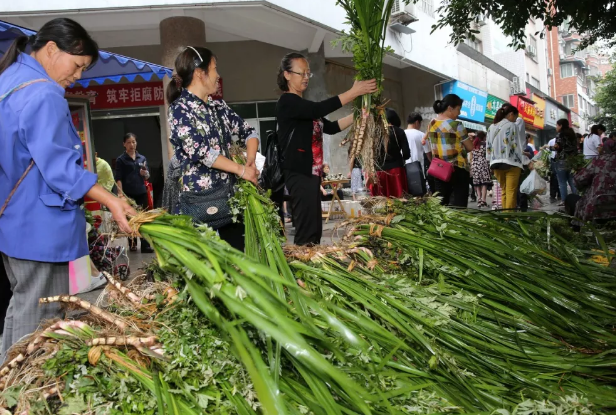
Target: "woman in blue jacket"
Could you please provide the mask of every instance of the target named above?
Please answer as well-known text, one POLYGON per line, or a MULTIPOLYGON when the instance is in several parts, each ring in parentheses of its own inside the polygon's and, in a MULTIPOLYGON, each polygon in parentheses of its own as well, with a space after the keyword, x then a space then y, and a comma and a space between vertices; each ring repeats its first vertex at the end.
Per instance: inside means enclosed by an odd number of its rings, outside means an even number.
POLYGON ((130 232, 125 215, 136 213, 127 203, 117 198, 97 184, 97 176, 83 168, 81 141, 72 123, 68 104, 64 97, 65 89, 79 79, 84 71, 94 63, 98 56, 98 47, 84 28, 72 20, 60 18, 46 23, 37 34, 30 37, 22 36, 16 39, 0 61, 0 203, 4 207, 0 211, 0 252, 13 293, 6 316, 3 337, 2 361, 8 348, 22 337, 36 330, 41 320, 62 316, 58 305, 38 305, 38 298, 69 293, 68 262, 88 254, 84 214, 81 209, 82 199, 86 196, 108 207, 123 231, 130 232), (29 44, 32 50, 30 54, 23 53, 29 44))

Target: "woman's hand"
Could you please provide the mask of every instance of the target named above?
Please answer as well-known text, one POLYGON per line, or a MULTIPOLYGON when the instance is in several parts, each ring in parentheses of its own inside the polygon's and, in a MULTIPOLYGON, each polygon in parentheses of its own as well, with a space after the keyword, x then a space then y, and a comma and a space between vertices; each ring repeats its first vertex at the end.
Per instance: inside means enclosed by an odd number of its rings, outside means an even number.
POLYGON ((128 215, 133 216, 137 214, 133 207, 132 207, 124 200, 114 197, 108 201, 106 205, 112 214, 113 217, 122 231, 130 234, 132 231, 128 223, 127 217, 128 215))
POLYGON ((373 93, 377 91, 377 83, 375 79, 364 81, 355 81, 353 86, 351 90, 357 98, 358 97, 364 95, 373 93))
POLYGON ((238 174, 239 175, 241 179, 246 180, 252 183, 256 186, 257 184, 259 173, 253 161, 253 165, 238 165, 240 170, 238 174))

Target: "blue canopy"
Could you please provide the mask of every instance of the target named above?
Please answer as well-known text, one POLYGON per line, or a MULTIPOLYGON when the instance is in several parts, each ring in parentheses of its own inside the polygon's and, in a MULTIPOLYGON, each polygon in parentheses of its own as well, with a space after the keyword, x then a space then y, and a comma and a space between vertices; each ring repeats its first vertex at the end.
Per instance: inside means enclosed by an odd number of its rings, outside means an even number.
MULTIPOLYGON (((99 59, 94 66, 84 73, 85 77, 76 82, 81 86, 86 87, 93 81, 101 84, 106 80, 118 83, 123 77, 130 82, 134 81, 138 75, 148 82, 155 75, 161 79, 166 75, 172 77, 172 69, 140 60, 101 50, 99 52, 99 59)), ((0 20, 0 57, 8 49, 15 38, 21 35, 25 35, 30 36, 36 34, 36 32, 0 20)))

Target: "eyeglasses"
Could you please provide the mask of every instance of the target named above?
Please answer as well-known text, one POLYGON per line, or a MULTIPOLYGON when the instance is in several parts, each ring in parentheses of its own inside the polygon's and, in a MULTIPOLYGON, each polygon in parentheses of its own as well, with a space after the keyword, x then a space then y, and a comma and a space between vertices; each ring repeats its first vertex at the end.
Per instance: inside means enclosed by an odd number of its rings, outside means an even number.
POLYGON ((302 76, 304 78, 311 78, 313 77, 313 73, 310 72, 302 73, 297 72, 293 71, 288 71, 288 72, 296 74, 302 76))

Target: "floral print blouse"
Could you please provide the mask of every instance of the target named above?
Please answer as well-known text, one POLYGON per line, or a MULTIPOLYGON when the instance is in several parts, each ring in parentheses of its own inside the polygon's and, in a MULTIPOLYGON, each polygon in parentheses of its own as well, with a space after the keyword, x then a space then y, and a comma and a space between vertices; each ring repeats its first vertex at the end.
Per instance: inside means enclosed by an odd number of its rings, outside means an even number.
POLYGON ((233 176, 227 172, 211 167, 220 154, 230 159, 230 148, 233 143, 233 136, 238 136, 240 146, 244 146, 249 139, 259 139, 256 131, 230 108, 223 100, 214 100, 210 97, 204 101, 184 88, 179 98, 170 105, 168 115, 170 134, 170 140, 174 148, 175 155, 181 166, 182 178, 182 191, 203 191, 218 187, 231 181, 233 176))

